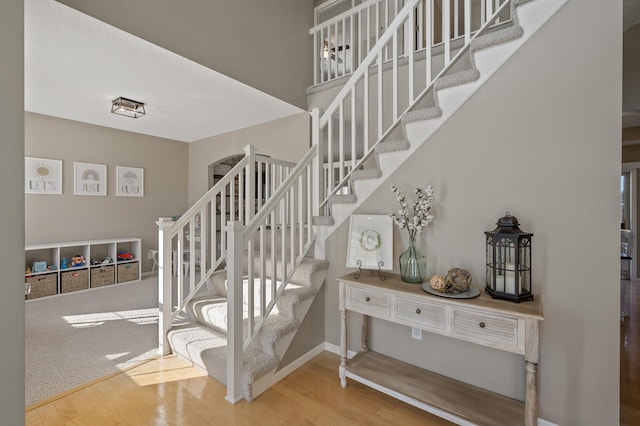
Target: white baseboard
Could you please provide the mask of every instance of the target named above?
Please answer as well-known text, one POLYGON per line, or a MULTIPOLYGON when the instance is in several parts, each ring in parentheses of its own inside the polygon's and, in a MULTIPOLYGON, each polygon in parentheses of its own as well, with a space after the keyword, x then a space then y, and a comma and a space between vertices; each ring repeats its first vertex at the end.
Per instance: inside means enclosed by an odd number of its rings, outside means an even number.
POLYGON ((551 422, 538 418, 538 423, 537 421, 538 426, 559 426, 556 424, 551 422))
POLYGON ((324 342, 317 346, 306 353, 280 370, 274 373, 272 385, 281 380, 288 375, 322 352, 325 348, 324 342))
MULTIPOLYGON (((340 355, 340 347, 336 345, 332 344, 328 342, 324 342, 324 350, 340 355)), ((356 352, 349 350, 348 350, 347 354, 347 358, 349 359, 356 355, 356 352)))

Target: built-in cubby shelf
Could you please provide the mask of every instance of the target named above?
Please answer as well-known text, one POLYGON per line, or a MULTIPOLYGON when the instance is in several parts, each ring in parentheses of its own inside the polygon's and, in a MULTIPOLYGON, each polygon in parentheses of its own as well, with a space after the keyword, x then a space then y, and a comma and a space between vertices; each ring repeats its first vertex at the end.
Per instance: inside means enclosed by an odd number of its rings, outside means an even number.
POLYGON ((25 245, 25 299, 33 299, 76 291, 100 287, 111 284, 137 281, 141 280, 141 238, 117 238, 111 239, 35 244, 25 245), (77 256, 83 256, 85 263, 77 266, 72 266, 72 259, 77 256))

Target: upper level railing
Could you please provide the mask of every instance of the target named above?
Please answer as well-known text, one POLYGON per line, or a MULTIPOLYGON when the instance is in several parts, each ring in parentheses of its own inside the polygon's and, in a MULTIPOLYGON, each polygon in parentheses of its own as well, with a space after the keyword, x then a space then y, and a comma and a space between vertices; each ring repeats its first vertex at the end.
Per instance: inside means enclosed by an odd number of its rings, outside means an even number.
MULTIPOLYGON (((324 83, 348 75, 357 68, 405 4, 407 0, 368 0, 343 13, 316 25, 309 31, 313 37, 314 85, 324 83)), ((442 45, 447 40, 451 42, 470 37, 485 23, 505 0, 421 0, 415 7, 413 28, 405 27, 402 36, 405 40, 414 39, 413 47, 415 52, 424 50, 429 40, 432 48, 442 45)), ((391 60, 392 49, 387 49, 384 53, 384 60, 391 60)), ((401 48, 401 56, 409 55, 404 49, 410 45, 403 41, 401 48)), ((495 23, 499 23, 507 17, 497 15, 495 23)))
POLYGON ((166 334, 173 320, 200 289, 205 285, 212 274, 226 265, 228 240, 223 228, 229 220, 243 224, 251 222, 254 216, 285 181, 295 164, 277 160, 255 153, 255 148, 249 144, 245 149, 245 157, 223 177, 199 200, 178 219, 160 218, 158 222, 159 230, 159 301, 160 311, 159 344, 162 353, 168 353, 166 334))
MULTIPOLYGON (((312 130, 313 142, 318 144, 318 157, 325 171, 324 182, 320 183, 319 211, 321 215, 327 215, 330 195, 351 193, 350 175, 368 162, 378 143, 391 135, 400 123, 401 116, 421 101, 426 102, 426 95, 436 80, 450 72, 468 50, 471 41, 491 27, 510 19, 509 0, 499 0, 496 8, 493 0, 444 0, 405 0, 404 5, 344 84, 338 94, 326 109, 312 130), (421 32, 416 30, 416 26, 425 27, 424 23, 431 23, 421 32), (433 13, 437 6, 441 7, 440 13, 433 13), (453 39, 461 30, 463 35, 453 39), (418 52, 420 45, 423 52, 418 52)), ((395 0, 394 6, 401 1, 395 0)))

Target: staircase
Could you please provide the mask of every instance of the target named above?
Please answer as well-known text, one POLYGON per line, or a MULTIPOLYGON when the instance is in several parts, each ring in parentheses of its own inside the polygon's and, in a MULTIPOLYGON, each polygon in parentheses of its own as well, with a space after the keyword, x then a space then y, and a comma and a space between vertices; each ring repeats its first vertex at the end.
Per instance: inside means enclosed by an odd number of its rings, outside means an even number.
POLYGON ((533 34, 558 10, 567 0, 457 0, 438 2, 431 0, 371 0, 311 30, 318 55, 332 41, 335 54, 351 50, 349 66, 324 68, 316 59, 314 74, 320 86, 343 85, 321 115, 319 109, 312 110, 312 147, 298 164, 286 163, 256 154, 251 146, 245 148, 246 157, 179 219, 159 219, 159 298, 160 314, 159 343, 161 354, 172 352, 207 371, 213 378, 227 385, 227 400, 234 403, 243 398, 250 401, 274 383, 276 369, 323 282, 329 265, 324 259, 324 241, 491 76, 533 34), (430 28, 441 28, 439 35, 430 28))

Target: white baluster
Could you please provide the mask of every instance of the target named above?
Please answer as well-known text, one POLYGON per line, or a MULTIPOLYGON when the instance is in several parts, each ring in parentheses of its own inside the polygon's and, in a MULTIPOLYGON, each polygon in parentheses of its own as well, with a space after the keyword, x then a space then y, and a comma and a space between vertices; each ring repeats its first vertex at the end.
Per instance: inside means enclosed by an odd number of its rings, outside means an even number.
POLYGON ((243 197, 239 197, 245 199, 245 206, 246 210, 245 223, 249 223, 253 217, 255 211, 255 201, 256 197, 255 186, 255 178, 256 174, 255 165, 255 146, 251 145, 247 145, 245 148, 245 154, 248 158, 248 163, 246 167, 246 189, 243 197))
POLYGON ((451 59, 450 40, 451 36, 450 25, 450 4, 449 0, 443 1, 442 20, 442 37, 444 48, 444 63, 445 67, 450 63, 451 59))
POLYGON ((377 136, 378 140, 382 135, 383 131, 383 63, 382 52, 379 52, 377 59, 377 75, 378 89, 377 98, 378 102, 377 107, 377 112, 378 118, 377 123, 378 131, 377 136))
POLYGON ((229 250, 227 254, 227 316, 228 320, 227 329, 227 344, 228 348, 227 361, 227 393, 225 398, 228 402, 235 403, 241 398, 240 371, 243 357, 243 298, 242 294, 243 286, 242 257, 243 245, 242 241, 244 228, 240 222, 229 221, 226 228, 229 244, 229 250))
MULTIPOLYGON (((414 45, 415 41, 415 20, 416 18, 412 15, 408 20, 409 26, 408 35, 409 33, 408 50, 408 82, 409 104, 410 105, 412 104, 415 96, 414 90, 414 52, 416 48, 414 45)), ((420 16, 419 14, 416 16, 420 16)))
POLYGON ((464 36, 465 44, 469 43, 471 35, 471 0, 464 0, 464 36))
POLYGON ((339 107, 339 179, 338 177, 340 183, 344 178, 345 151, 344 144, 344 110, 343 105, 344 107, 344 101, 341 101, 339 107))

